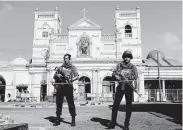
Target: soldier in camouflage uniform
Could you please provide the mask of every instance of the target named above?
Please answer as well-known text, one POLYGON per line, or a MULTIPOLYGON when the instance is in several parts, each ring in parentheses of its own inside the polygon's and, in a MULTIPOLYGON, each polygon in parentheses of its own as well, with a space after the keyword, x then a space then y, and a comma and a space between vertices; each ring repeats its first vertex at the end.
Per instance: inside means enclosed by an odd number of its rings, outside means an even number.
POLYGON ((70 54, 65 54, 63 58, 64 58, 64 62, 60 68, 59 66, 56 70, 56 73, 55 73, 53 78, 55 79, 55 83, 58 83, 53 86, 55 87, 57 92, 56 93, 56 107, 57 105, 56 112, 57 119, 56 122, 55 121, 54 126, 60 125, 60 115, 62 115, 62 110, 64 95, 66 98, 68 103, 69 111, 72 118, 71 125, 71 126, 75 126, 76 125, 75 122, 76 111, 74 102, 73 89, 73 82, 79 78, 79 75, 75 66, 70 62, 71 56, 70 54))
POLYGON ((122 62, 118 63, 116 67, 113 71, 112 75, 115 79, 115 80, 119 81, 119 83, 116 90, 115 97, 112 110, 112 114, 111 121, 108 125, 109 130, 110 129, 114 129, 115 127, 117 117, 117 113, 119 108, 120 103, 123 97, 123 95, 125 95, 126 103, 126 116, 124 124, 124 128, 125 130, 129 130, 129 124, 132 110, 132 106, 133 90, 129 85, 129 84, 133 85, 132 83, 134 79, 135 83, 135 88, 137 88, 137 86, 136 79, 137 81, 138 76, 136 66, 131 63, 130 62, 131 59, 133 59, 132 53, 128 50, 124 52, 122 56, 123 60, 122 62), (128 83, 122 81, 124 81, 123 79, 125 78, 126 79, 128 80, 128 83), (122 79, 121 76, 125 76, 122 79))

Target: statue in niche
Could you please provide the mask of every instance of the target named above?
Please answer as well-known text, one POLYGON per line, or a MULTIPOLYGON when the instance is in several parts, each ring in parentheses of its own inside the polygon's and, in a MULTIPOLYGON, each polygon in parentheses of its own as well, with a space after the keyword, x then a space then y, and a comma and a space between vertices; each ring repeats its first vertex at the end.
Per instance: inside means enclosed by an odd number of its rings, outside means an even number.
POLYGON ((81 55, 89 55, 89 45, 90 41, 88 37, 82 37, 79 42, 79 50, 81 55))

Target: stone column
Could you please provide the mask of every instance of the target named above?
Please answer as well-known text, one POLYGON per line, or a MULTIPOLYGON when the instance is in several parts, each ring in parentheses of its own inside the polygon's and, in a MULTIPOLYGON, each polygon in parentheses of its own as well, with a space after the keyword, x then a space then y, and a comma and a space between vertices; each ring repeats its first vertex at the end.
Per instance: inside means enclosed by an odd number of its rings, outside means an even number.
POLYGON ((34 80, 33 91, 33 93, 34 91, 33 96, 37 98, 37 102, 40 102, 40 91, 41 87, 40 83, 42 79, 41 75, 42 77, 42 73, 35 73, 34 80))
POLYGON ((34 93, 33 89, 34 85, 34 81, 35 73, 31 72, 31 83, 30 94, 31 92, 30 96, 33 97, 33 93, 34 93))
POLYGON ((97 72, 97 91, 98 97, 97 101, 99 101, 99 98, 102 97, 102 82, 100 80, 100 69, 98 67, 97 72))
POLYGON ((53 71, 52 72, 50 67, 48 72, 47 70, 47 95, 49 96, 53 96, 54 87, 53 86, 50 81, 54 80, 53 79, 52 75, 53 71))
POLYGON ((92 93, 94 93, 96 95, 95 100, 96 103, 98 100, 98 82, 97 84, 98 79, 97 74, 98 76, 97 72, 98 74, 98 70, 93 68, 92 71, 92 91, 93 89, 92 93))
POLYGON ((139 95, 139 102, 145 102, 145 93, 144 80, 144 76, 143 72, 139 71, 139 93, 143 95, 140 97, 139 95))
POLYGON ((16 100, 17 93, 15 92, 17 91, 16 86, 16 79, 15 70, 13 73, 13 78, 12 91, 12 98, 16 100))
POLYGON ((163 91, 162 96, 162 101, 166 101, 165 86, 165 80, 162 80, 162 87, 163 91))
POLYGON ((116 44, 116 55, 117 57, 115 58, 121 58, 120 51, 121 47, 120 47, 122 39, 122 35, 119 29, 117 29, 116 32, 116 40, 115 38, 116 44))

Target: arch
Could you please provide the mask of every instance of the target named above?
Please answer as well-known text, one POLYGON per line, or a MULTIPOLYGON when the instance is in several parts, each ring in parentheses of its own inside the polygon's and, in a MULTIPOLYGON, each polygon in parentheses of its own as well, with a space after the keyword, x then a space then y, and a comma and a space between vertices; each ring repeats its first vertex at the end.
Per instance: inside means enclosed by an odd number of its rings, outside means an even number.
POLYGON ((125 33, 132 33, 132 29, 131 25, 127 24, 126 26, 125 24, 125 33))
POLYGON ((112 75, 112 71, 110 71, 107 73, 101 78, 102 80, 103 81, 105 77, 109 76, 110 78, 112 75))
POLYGON ((86 76, 83 76, 79 78, 79 83, 78 88, 79 86, 79 91, 80 93, 84 93, 84 96, 85 100, 91 100, 91 97, 87 97, 87 93, 91 93, 91 82, 90 78, 86 76))
POLYGON ((81 75, 80 73, 80 78, 84 76, 89 77, 87 78, 92 79, 91 76, 90 76, 86 73, 82 73, 81 75))
POLYGON ((103 94, 114 93, 115 93, 115 83, 112 76, 107 76, 103 78, 102 83, 102 90, 103 94))
POLYGON ((132 25, 134 24, 132 24, 128 21, 123 25, 124 29, 126 25, 132 26, 131 27, 131 28, 135 27, 132 25))
POLYGON ((6 82, 3 76, 0 75, 0 101, 4 102, 5 100, 5 94, 6 86, 6 82))
POLYGON ((49 24, 46 22, 40 27, 43 29, 50 29, 51 28, 49 24))

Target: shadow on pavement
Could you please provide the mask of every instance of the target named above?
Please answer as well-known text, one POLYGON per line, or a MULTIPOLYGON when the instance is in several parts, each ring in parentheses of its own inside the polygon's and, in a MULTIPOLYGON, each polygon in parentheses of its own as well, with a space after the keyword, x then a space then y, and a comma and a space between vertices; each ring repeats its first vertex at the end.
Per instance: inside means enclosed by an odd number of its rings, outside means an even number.
MULTIPOLYGON (((55 122, 57 118, 53 116, 48 116, 50 117, 43 118, 48 120, 52 123, 54 123, 55 122)), ((72 124, 70 122, 64 121, 64 118, 60 118, 60 122, 62 122, 66 124, 72 124)))
MULTIPOLYGON (((169 121, 173 122, 177 124, 181 124, 182 126, 182 104, 180 103, 151 103, 147 104, 147 103, 142 104, 144 103, 141 103, 137 104, 133 104, 132 109, 133 112, 149 112, 151 114, 160 118, 163 118, 169 121)), ((119 108, 119 111, 124 112, 125 112, 126 106, 125 104, 121 104, 119 108)), ((109 108, 112 109, 112 105, 110 105, 109 108)))
MULTIPOLYGON (((108 129, 107 126, 108 123, 110 123, 110 120, 106 119, 104 119, 97 117, 92 117, 94 118, 89 119, 94 122, 98 122, 102 125, 106 127, 106 129, 108 129)), ((121 128, 124 129, 124 127, 122 125, 117 124, 115 125, 121 128)))

